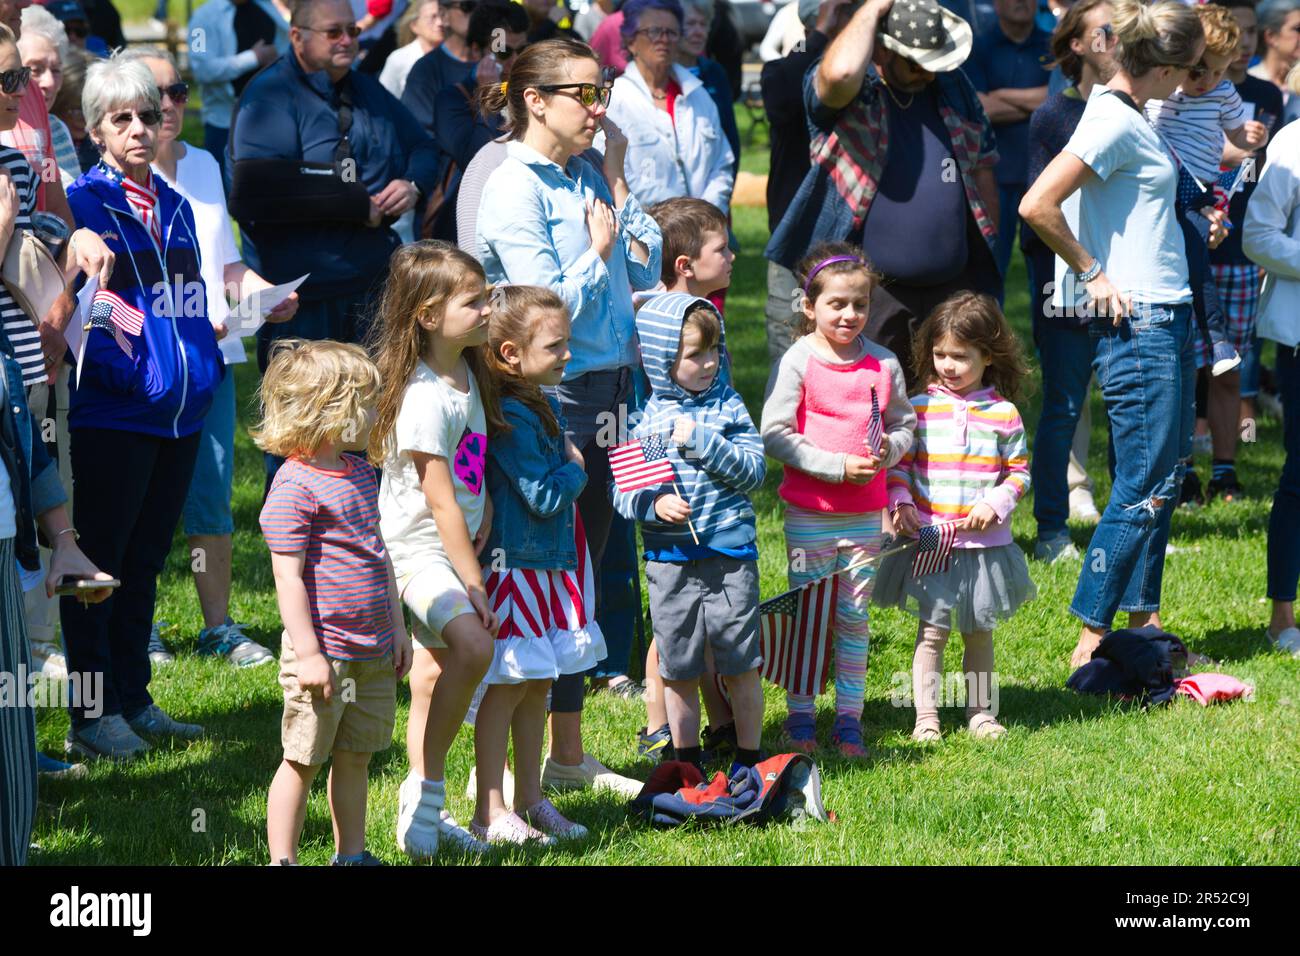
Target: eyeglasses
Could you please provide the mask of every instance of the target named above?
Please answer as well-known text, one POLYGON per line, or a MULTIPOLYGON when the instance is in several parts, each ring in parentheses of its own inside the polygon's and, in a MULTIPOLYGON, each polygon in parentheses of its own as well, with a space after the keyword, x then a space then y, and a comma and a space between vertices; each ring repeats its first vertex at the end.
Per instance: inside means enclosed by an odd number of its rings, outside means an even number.
POLYGON ((31 70, 29 66, 0 72, 0 87, 6 95, 11 95, 25 91, 31 78, 31 70))
POLYGON ((669 28, 648 28, 635 31, 635 36, 643 36, 653 43, 665 40, 671 43, 677 42, 681 36, 679 31, 669 28))
POLYGON ((524 43, 516 47, 512 47, 506 46, 499 50, 495 49, 491 52, 499 62, 504 62, 523 51, 528 44, 524 43))
POLYGON ((540 91, 552 93, 556 93, 575 89, 579 91, 573 95, 583 107, 590 109, 598 103, 603 107, 608 107, 613 88, 609 86, 598 86, 588 83, 570 83, 568 84, 549 84, 536 87, 540 91))
POLYGON ((355 22, 345 27, 335 25, 325 29, 320 29, 307 26, 298 26, 299 29, 322 34, 329 42, 338 42, 345 34, 352 39, 356 39, 363 31, 355 22))
POLYGON ((160 99, 164 97, 170 98, 173 104, 179 107, 183 106, 187 103, 189 89, 187 84, 183 82, 178 82, 165 87, 158 87, 160 99))
POLYGON ((160 110, 152 109, 141 111, 123 111, 113 114, 109 118, 114 127, 120 130, 126 129, 137 116, 143 124, 149 127, 154 127, 160 125, 162 121, 162 114, 160 110))
POLYGON ((477 0, 452 0, 454 1, 440 4, 441 7, 449 9, 455 9, 468 15, 474 11, 477 6, 477 0))

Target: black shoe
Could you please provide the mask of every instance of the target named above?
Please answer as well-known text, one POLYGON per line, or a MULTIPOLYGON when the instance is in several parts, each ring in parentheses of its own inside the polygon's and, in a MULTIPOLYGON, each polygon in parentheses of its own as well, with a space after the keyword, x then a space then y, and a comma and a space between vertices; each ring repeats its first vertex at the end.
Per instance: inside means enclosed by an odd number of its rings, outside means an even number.
POLYGON ((641 727, 638 735, 637 758, 654 763, 675 759, 675 752, 672 745, 670 728, 668 724, 664 725, 652 733, 647 733, 648 727, 641 727))
POLYGON ((1206 504, 1200 480, 1196 472, 1189 466, 1183 481, 1178 504, 1183 507, 1198 507, 1206 504))
POLYGON ((734 755, 738 747, 735 724, 732 722, 716 728, 707 725, 701 733, 702 759, 706 762, 712 762, 724 760, 734 755))
POLYGON ((1230 469, 1219 477, 1212 479, 1206 487, 1206 494, 1209 499, 1217 497, 1228 503, 1245 497, 1245 492, 1239 482, 1234 469, 1230 469))

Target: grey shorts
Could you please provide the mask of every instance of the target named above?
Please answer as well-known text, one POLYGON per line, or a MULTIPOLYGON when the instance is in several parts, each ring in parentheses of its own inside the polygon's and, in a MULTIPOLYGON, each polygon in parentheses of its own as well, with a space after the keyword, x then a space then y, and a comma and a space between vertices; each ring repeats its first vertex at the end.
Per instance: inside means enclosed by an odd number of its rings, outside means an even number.
POLYGON ((646 570, 654 638, 659 653, 661 678, 680 682, 700 678, 705 672, 705 647, 711 647, 716 672, 724 676, 736 676, 757 668, 762 662, 758 609, 759 593, 757 562, 720 557, 682 563, 647 561, 646 570))

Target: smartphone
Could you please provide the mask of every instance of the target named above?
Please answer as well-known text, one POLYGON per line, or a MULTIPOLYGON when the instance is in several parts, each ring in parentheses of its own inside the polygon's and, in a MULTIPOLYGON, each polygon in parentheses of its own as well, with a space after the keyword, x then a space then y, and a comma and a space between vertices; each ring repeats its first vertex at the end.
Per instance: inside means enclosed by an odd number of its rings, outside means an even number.
POLYGON ((73 575, 65 575, 56 589, 55 595, 73 595, 86 591, 92 591, 105 588, 114 589, 120 587, 121 581, 115 578, 104 580, 89 578, 85 578, 73 575))

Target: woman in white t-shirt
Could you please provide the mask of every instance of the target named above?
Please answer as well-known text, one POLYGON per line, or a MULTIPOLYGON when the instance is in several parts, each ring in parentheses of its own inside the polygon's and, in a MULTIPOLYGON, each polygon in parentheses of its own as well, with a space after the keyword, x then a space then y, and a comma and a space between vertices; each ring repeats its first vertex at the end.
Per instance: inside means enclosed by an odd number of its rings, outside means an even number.
POLYGON ((389 55, 380 74, 380 83, 398 99, 402 98, 408 76, 415 62, 441 44, 444 38, 444 19, 438 0, 425 0, 425 2, 412 4, 408 9, 399 27, 399 34, 404 44, 389 55))
POLYGON ((1106 401, 1115 450, 1115 474, 1111 497, 1085 556, 1071 611, 1084 622, 1072 662, 1075 667, 1088 661, 1119 610, 1128 611, 1130 627, 1159 624, 1161 581, 1172 512, 1177 503, 1194 424, 1194 362, 1190 332, 1191 299, 1185 250, 1175 211, 1177 163, 1140 112, 1145 101, 1170 96, 1200 61, 1206 43, 1195 9, 1170 0, 1147 6, 1134 0, 1115 0, 1111 22, 1118 40, 1114 56, 1120 69, 1106 85, 1095 87, 1072 138, 1025 195, 1019 213, 1074 273, 1083 292, 1077 307, 1090 310, 1094 368, 1106 401), (1072 231, 1060 207, 1074 192, 1079 191, 1079 236, 1072 231))
MULTIPOLYGON (((224 360, 228 366, 247 361, 241 336, 254 330, 231 327, 228 291, 236 300, 273 285, 242 263, 228 215, 219 164, 208 151, 188 145, 178 139, 188 92, 169 53, 156 48, 133 48, 124 56, 139 60, 152 71, 160 91, 163 117, 153 168, 191 204, 195 221, 208 316, 216 330, 224 360)), ((202 571, 194 576, 204 621, 198 640, 198 653, 224 656, 238 666, 252 666, 274 660, 270 651, 249 639, 229 616, 233 522, 231 506, 234 452, 235 377, 232 371, 223 377, 205 421, 194 473, 183 513, 190 554, 203 556, 202 571)), ((173 659, 161 642, 159 623, 151 635, 150 657, 155 664, 173 659)), ((267 316, 267 321, 286 321, 297 311, 297 293, 267 316)), ((186 298, 200 291, 186 289, 186 298)))

